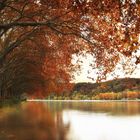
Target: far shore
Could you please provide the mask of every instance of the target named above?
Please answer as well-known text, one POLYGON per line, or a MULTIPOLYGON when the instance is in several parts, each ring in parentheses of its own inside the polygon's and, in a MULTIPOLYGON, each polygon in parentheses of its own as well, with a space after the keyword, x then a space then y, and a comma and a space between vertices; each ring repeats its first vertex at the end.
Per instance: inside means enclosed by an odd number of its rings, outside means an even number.
POLYGON ((40 99, 27 99, 27 101, 32 102, 129 102, 140 101, 140 99, 132 99, 134 100, 130 99, 132 100, 127 99, 117 100, 54 100, 40 99))

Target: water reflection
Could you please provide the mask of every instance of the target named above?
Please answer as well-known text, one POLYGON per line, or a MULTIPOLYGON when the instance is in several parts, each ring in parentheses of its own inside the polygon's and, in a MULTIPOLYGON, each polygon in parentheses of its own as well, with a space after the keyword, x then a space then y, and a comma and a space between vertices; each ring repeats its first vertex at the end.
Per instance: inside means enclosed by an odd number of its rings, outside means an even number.
POLYGON ((72 102, 65 102, 61 101, 57 102, 48 101, 47 103, 49 108, 52 110, 50 111, 55 111, 59 110, 60 111, 68 109, 73 110, 78 110, 91 113, 91 112, 102 113, 107 113, 111 115, 120 116, 127 116, 140 115, 140 102, 138 101, 127 101, 129 102, 121 101, 107 101, 91 102, 76 101, 72 102))
POLYGON ((127 117, 126 118, 124 117, 108 116, 104 113, 97 113, 99 114, 93 113, 89 114, 88 112, 86 113, 82 113, 78 111, 71 111, 73 112, 68 111, 64 111, 63 114, 64 120, 66 120, 66 122, 70 122, 70 130, 68 134, 68 140, 134 140, 139 140, 140 138, 139 134, 140 126, 140 118, 139 116, 127 117))
POLYGON ((35 103, 29 102, 15 107, 9 108, 2 108, 0 112, 0 117, 1 115, 0 122, 0 140, 65 140, 66 133, 68 128, 68 125, 64 125, 62 120, 62 116, 61 113, 57 112, 55 115, 50 113, 46 104, 42 103, 35 103))
POLYGON ((17 106, 10 107, 0 108, 0 140, 127 140, 133 140, 131 139, 139 140, 140 120, 140 102, 80 102, 62 102, 28 102, 21 104, 17 106))

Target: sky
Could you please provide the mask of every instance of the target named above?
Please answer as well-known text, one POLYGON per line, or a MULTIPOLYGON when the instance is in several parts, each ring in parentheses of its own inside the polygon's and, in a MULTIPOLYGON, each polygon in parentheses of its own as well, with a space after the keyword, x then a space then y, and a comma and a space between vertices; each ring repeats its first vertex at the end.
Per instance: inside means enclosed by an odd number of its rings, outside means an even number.
MULTIPOLYGON (((95 74, 97 70, 95 69, 96 70, 92 70, 92 69, 89 65, 91 64, 89 63, 94 63, 93 57, 89 55, 87 55, 86 58, 82 56, 80 56, 77 58, 75 55, 72 63, 75 64, 76 64, 76 63, 78 59, 79 57, 82 62, 83 60, 83 63, 81 63, 81 72, 73 74, 75 75, 75 80, 73 81, 77 83, 80 82, 94 82, 92 83, 96 82, 94 81, 90 78, 87 77, 91 77, 95 78, 98 76, 95 74)), ((140 78, 140 64, 138 64, 136 69, 135 69, 131 75, 127 75, 123 72, 121 63, 117 64, 116 67, 115 74, 120 76, 117 77, 120 78, 129 77, 134 78, 140 78), (117 69, 120 68, 119 70, 117 69)), ((108 80, 110 80, 114 78, 114 77, 110 75, 112 74, 108 74, 107 79, 108 80)), ((125 61, 124 62, 126 61, 125 58, 121 61, 125 61)), ((133 60, 132 63, 134 63, 133 60)), ((140 50, 139 53, 140 55, 140 50)))

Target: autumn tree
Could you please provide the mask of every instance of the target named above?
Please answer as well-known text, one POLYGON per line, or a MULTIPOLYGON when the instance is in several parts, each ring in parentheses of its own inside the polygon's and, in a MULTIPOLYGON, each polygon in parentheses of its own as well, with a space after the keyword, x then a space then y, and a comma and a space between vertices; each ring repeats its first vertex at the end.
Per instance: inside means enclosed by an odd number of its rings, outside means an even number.
MULTIPOLYGON (((20 93, 35 89, 37 82, 28 82, 37 74, 37 81, 45 81, 45 88, 52 92, 54 88, 56 92, 58 88, 61 91, 61 85, 66 83, 68 84, 71 78, 72 71, 76 70, 71 63, 72 55, 73 54, 81 55, 84 51, 90 54, 96 59, 92 67, 98 69, 98 80, 106 78, 106 74, 112 72, 117 64, 121 59, 122 56, 126 56, 129 61, 133 57, 135 64, 139 64, 139 57, 137 53, 140 43, 139 38, 140 32, 139 28, 140 24, 140 4, 139 0, 134 1, 132 0, 84 0, 36 0, 1 0, 0 3, 0 70, 1 80, 0 87, 1 95, 5 95, 5 91, 8 81, 4 79, 10 73, 16 72, 14 75, 19 79, 18 85, 20 90, 19 95, 20 93), (22 69, 24 70, 19 75, 16 73, 22 69), (32 55, 32 53, 37 53, 37 57, 32 55), (31 66, 35 63, 31 62, 34 61, 38 65, 31 66), (24 77, 22 81, 21 74, 24 77), (30 64, 29 67, 26 63, 30 64), (33 75, 30 73, 33 72, 33 75)), ((12 84, 8 89, 10 89, 15 83, 15 79, 10 74, 12 80, 10 80, 12 84)), ((128 72, 130 72, 133 67, 129 67, 128 72)), ((12 92, 16 93, 12 87, 12 92)))

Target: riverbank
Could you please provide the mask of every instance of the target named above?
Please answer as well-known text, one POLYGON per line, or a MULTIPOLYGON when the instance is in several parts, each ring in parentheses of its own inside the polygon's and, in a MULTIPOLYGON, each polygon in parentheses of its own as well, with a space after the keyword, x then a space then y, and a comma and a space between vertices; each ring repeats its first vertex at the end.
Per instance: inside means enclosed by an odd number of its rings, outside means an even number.
POLYGON ((0 100, 0 107, 9 106, 10 106, 21 103, 22 102, 28 100, 26 99, 27 100, 22 100, 14 98, 15 99, 6 99, 0 100))
POLYGON ((140 102, 140 99, 129 100, 125 99, 121 100, 53 100, 39 99, 29 99, 26 101, 31 102, 136 102, 136 101, 140 102))
POLYGON ((119 93, 112 92, 102 93, 94 94, 90 94, 78 93, 76 92, 77 93, 72 93, 68 95, 67 94, 65 95, 49 95, 44 99, 49 100, 139 100, 140 98, 140 91, 124 91, 122 92, 117 92, 119 93))

